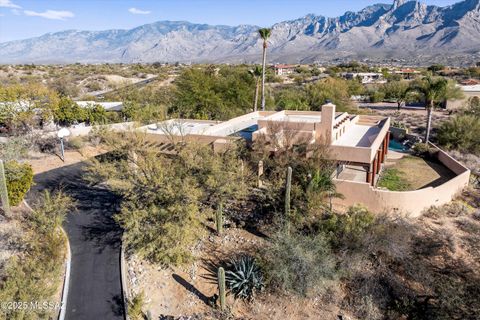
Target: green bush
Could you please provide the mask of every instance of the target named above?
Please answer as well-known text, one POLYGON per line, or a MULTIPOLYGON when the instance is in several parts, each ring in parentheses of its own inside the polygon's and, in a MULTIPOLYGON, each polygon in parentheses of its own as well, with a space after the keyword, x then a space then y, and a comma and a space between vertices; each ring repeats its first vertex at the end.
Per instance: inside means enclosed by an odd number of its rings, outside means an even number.
POLYGON ((412 151, 414 155, 421 157, 426 157, 424 158, 432 157, 434 153, 435 152, 433 148, 431 148, 428 144, 424 143, 417 143, 412 147, 412 151))
POLYGON ((272 240, 271 244, 262 255, 265 260, 265 271, 267 275, 267 280, 273 287, 302 296, 309 296, 325 292, 333 283, 337 277, 336 262, 329 245, 328 241, 323 235, 307 236, 299 234, 278 233, 272 240))
POLYGON ((22 164, 15 161, 10 161, 5 164, 5 171, 7 183, 7 187, 10 205, 15 206, 19 205, 30 188, 33 182, 33 172, 32 167, 28 164, 22 164))
POLYGON ((58 108, 55 109, 53 113, 54 121, 58 124, 62 126, 70 126, 76 123, 84 122, 86 118, 86 113, 85 109, 81 107, 74 101, 67 97, 63 97, 60 101, 58 108))
POLYGON ((350 207, 346 213, 342 214, 333 213, 319 222, 319 229, 330 241, 333 247, 348 247, 352 248, 356 246, 360 238, 368 231, 375 221, 375 216, 364 207, 359 205, 350 207))
MULTIPOLYGON (((69 197, 59 192, 53 195, 45 193, 34 206, 34 210, 24 214, 21 220, 22 232, 22 237, 18 245, 24 248, 25 254, 19 254, 8 260, 2 272, 2 280, 0 288, 0 301, 37 301, 41 303, 51 301, 58 301, 58 289, 61 283, 66 251, 66 237, 59 229, 67 213, 72 210, 74 203, 69 197)), ((55 316, 51 310, 34 309, 26 310, 4 310, 0 312, 2 319, 53 319, 55 316)))
POLYGON ((480 155, 480 117, 472 115, 459 115, 441 124, 440 128, 439 128, 437 137, 440 144, 446 147, 476 154, 476 155, 480 155))

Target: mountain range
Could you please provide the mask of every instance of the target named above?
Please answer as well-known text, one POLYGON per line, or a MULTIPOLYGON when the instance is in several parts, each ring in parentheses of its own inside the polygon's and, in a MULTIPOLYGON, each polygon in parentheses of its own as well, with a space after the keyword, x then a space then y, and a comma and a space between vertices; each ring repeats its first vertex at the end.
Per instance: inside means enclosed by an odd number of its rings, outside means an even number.
MULTIPOLYGON (((295 20, 281 22, 272 26, 272 35, 269 41, 269 62, 302 63, 348 59, 375 59, 379 60, 396 59, 423 61, 443 61, 450 58, 458 62, 480 57, 480 0, 465 0, 450 6, 443 7, 427 5, 418 1, 395 0, 392 4, 378 4, 369 6, 358 12, 346 12, 343 16, 332 18, 311 14, 295 20)), ((159 62, 259 62, 261 58, 261 41, 257 33, 259 26, 249 25, 232 26, 197 24, 181 21, 161 21, 128 30, 85 31, 71 30, 47 34, 33 38, 0 43, 0 63, 93 63, 108 62, 112 63, 159 62)))

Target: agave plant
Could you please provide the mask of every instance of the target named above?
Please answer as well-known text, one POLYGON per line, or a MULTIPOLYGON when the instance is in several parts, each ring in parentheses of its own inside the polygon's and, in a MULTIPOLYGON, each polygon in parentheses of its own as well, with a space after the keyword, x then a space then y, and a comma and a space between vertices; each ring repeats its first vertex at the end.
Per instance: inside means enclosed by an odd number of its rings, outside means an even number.
POLYGON ((264 286, 262 272, 259 266, 253 257, 247 256, 243 256, 232 261, 229 266, 228 271, 225 272, 225 277, 227 286, 230 292, 234 295, 235 299, 253 300, 256 293, 262 290, 264 286))

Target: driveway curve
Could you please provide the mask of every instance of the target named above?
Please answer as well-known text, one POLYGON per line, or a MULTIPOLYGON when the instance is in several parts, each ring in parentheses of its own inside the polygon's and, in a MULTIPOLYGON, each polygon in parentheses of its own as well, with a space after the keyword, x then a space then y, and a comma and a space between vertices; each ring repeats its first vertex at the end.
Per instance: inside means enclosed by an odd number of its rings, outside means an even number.
POLYGON ((69 239, 71 250, 71 272, 65 319, 69 320, 116 319, 124 319, 124 309, 121 283, 120 260, 121 241, 122 231, 112 218, 113 214, 118 210, 119 198, 108 190, 98 187, 89 186, 82 178, 85 163, 77 163, 35 175, 34 179, 35 185, 29 193, 28 200, 33 203, 37 195, 44 190, 56 190, 60 188, 77 202, 77 210, 67 215, 64 227, 69 239))

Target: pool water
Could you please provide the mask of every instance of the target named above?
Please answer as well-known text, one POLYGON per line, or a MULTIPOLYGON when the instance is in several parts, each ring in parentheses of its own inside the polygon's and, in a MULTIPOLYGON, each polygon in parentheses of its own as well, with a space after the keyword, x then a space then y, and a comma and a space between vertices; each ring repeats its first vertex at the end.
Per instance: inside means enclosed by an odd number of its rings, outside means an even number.
POLYGON ((389 150, 400 152, 408 151, 407 150, 407 148, 401 143, 395 140, 390 140, 389 145, 389 150))
POLYGON ((232 135, 235 136, 239 136, 248 141, 252 141, 253 132, 257 131, 258 129, 258 125, 253 125, 249 127, 237 132, 232 135))

